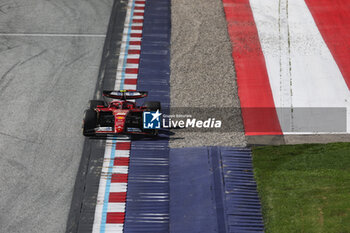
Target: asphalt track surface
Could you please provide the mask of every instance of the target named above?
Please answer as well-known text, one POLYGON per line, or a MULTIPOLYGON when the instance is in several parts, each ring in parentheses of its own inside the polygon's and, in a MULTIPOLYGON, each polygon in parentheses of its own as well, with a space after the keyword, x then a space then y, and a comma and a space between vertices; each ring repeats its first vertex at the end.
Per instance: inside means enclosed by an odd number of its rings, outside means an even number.
MULTIPOLYGON (((235 108, 240 106, 237 92, 236 79, 232 56, 231 43, 227 31, 227 27, 222 2, 221 0, 172 0, 172 23, 171 46, 171 75, 170 79, 171 85, 171 107, 228 107, 235 108)), ((245 146, 246 144, 242 120, 239 113, 232 123, 235 130, 231 132, 220 133, 216 132, 181 132, 181 130, 174 130, 175 134, 170 142, 170 147, 213 146, 245 146)))
POLYGON ((81 126, 84 109, 93 95, 98 75, 102 51, 113 0, 70 0, 54 1, 32 0, 21 1, 2 1, 0 7, 0 107, 1 111, 0 126, 0 185, 1 189, 0 202, 0 232, 64 232, 71 201, 74 183, 82 153, 84 138, 81 133, 81 126))

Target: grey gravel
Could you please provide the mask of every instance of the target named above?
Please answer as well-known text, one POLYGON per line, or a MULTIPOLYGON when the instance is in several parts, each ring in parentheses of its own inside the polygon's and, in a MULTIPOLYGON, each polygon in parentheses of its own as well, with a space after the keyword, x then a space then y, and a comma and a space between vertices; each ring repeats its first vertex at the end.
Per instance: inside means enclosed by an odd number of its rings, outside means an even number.
MULTIPOLYGON (((60 37, 30 36, 8 36, 0 35, 0 180, 0 232, 64 232, 72 196, 73 188, 82 152, 84 138, 81 132, 81 127, 84 109, 93 95, 99 68, 104 39, 103 37, 60 37)), ((0 33, 28 33, 99 34, 105 34, 113 0, 6 0, 0 6, 0 33)))
MULTIPOLYGON (((232 56, 231 55, 231 43, 228 35, 222 2, 221 0, 172 0, 172 23, 171 56, 171 107, 240 107, 239 100, 237 93, 237 88, 232 56)), ((236 132, 221 133, 215 132, 206 133, 204 132, 181 132, 181 130, 173 130, 174 134, 170 142, 170 147, 180 147, 213 146, 217 145, 224 146, 246 146, 246 140, 243 131, 243 126, 241 117, 236 117, 234 121, 235 127, 241 129, 236 132)))

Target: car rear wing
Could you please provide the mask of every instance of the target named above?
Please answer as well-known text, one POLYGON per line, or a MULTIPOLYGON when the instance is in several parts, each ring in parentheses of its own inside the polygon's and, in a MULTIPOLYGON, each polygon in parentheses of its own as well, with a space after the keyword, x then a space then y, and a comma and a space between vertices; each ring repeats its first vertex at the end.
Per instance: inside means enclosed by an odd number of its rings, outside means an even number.
POLYGON ((143 91, 138 91, 120 90, 116 90, 106 91, 107 90, 103 91, 103 96, 115 99, 127 100, 128 99, 137 99, 147 97, 148 93, 149 92, 143 91))

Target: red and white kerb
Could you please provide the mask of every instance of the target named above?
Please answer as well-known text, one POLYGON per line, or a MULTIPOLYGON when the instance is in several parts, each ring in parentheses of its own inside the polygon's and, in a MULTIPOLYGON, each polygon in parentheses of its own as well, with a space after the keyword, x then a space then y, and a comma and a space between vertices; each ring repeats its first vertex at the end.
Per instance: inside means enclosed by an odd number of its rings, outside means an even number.
POLYGON ((143 25, 144 12, 145 6, 145 1, 138 0, 133 2, 129 3, 128 11, 126 17, 125 24, 120 52, 117 71, 116 76, 115 89, 117 90, 121 89, 128 90, 136 90, 137 80, 138 75, 140 58, 141 50, 141 45, 143 25))
MULTIPOLYGON (((106 145, 104 159, 100 181, 94 220, 93 229, 93 233, 116 232, 123 232, 125 217, 129 161, 131 142, 128 137, 117 137, 115 140, 106 140, 106 145)), ((145 1, 139 0, 131 0, 128 5, 121 47, 119 57, 114 90, 136 90, 141 50, 141 45, 144 13, 145 7, 145 1)))
POLYGON ((129 162, 130 150, 131 143, 129 139, 124 140, 120 139, 115 140, 107 140, 106 145, 104 159, 100 181, 94 220, 93 232, 123 232, 123 228, 125 215, 126 200, 129 162))
MULTIPOLYGON (((232 55, 234 60, 237 77, 237 83, 246 135, 319 134, 318 130, 304 130, 307 126, 324 118, 323 113, 317 113, 313 109, 321 108, 325 109, 340 108, 347 109, 346 116, 346 129, 341 132, 320 132, 329 134, 340 133, 350 133, 350 58, 348 49, 350 44, 349 20, 350 11, 348 0, 337 0, 336 4, 329 0, 272 0, 268 1, 254 0, 223 0, 229 35, 232 43, 232 55), (303 110, 301 115, 298 108, 303 110)), ((337 124, 336 120, 329 119, 319 124, 327 125, 337 124)))

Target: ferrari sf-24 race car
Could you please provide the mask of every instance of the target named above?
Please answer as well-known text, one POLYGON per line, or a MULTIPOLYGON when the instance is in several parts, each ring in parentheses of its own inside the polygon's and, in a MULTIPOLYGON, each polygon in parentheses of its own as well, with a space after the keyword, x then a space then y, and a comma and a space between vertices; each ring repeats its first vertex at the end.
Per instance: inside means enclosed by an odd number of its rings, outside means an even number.
POLYGON ((137 99, 146 97, 148 93, 144 91, 133 91, 121 90, 117 91, 113 90, 114 91, 103 91, 103 96, 113 99, 117 99, 107 103, 107 101, 101 100, 90 100, 90 108, 85 111, 85 115, 83 123, 83 136, 100 136, 134 134, 155 136, 159 133, 157 129, 143 129, 143 111, 156 111, 161 109, 161 105, 160 102, 150 101, 146 102, 141 106, 137 106, 136 103, 128 100, 137 99))

